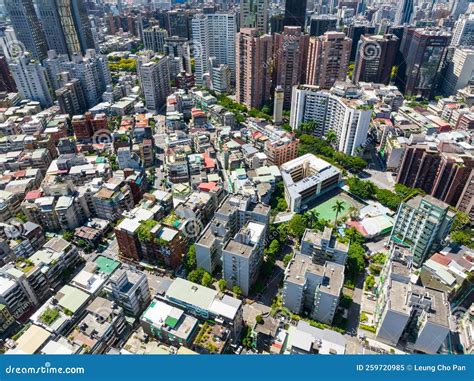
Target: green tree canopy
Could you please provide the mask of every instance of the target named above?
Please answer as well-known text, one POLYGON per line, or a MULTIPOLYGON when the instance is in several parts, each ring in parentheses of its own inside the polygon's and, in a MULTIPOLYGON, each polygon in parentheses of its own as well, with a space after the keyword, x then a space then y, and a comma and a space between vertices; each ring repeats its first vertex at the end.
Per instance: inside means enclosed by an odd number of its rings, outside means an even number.
POLYGON ((288 223, 288 230, 291 235, 296 239, 300 241, 306 229, 303 217, 299 214, 295 214, 292 218, 288 223))

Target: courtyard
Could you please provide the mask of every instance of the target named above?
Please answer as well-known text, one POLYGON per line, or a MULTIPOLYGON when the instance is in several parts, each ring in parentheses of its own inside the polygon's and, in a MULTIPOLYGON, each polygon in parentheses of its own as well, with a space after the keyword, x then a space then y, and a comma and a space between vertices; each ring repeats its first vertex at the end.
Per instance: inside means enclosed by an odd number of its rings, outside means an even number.
POLYGON ((343 191, 340 191, 335 193, 334 192, 330 194, 326 197, 316 206, 310 210, 315 211, 319 214, 320 218, 331 221, 335 221, 336 213, 333 209, 337 201, 342 201, 344 209, 338 215, 338 220, 348 215, 351 207, 356 207, 354 208, 360 209, 363 205, 355 200, 353 198, 343 191))

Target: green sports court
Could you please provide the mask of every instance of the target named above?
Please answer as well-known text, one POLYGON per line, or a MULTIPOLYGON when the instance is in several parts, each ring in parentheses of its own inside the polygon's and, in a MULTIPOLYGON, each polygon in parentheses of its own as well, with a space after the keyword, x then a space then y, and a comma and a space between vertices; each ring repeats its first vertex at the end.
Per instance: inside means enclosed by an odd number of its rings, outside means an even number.
POLYGON ((320 218, 331 221, 335 221, 336 213, 333 208, 337 201, 342 201, 344 206, 344 210, 338 214, 338 219, 340 219, 348 214, 351 206, 359 208, 360 204, 350 197, 350 196, 343 192, 337 194, 311 209, 317 212, 320 218))

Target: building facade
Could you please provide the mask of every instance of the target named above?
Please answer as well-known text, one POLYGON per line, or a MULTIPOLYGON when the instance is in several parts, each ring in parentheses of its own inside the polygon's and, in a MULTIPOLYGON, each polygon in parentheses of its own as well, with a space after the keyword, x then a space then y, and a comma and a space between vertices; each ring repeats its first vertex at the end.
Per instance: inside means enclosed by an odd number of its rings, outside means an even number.
POLYGON ((270 99, 271 89, 270 60, 272 56, 272 37, 269 35, 258 36, 258 29, 242 28, 236 38, 236 100, 247 107, 260 109, 266 101, 270 99))
POLYGON ((309 41, 308 56, 306 70, 306 84, 320 86, 321 88, 328 89, 332 87, 336 81, 344 81, 347 74, 351 50, 351 45, 352 41, 342 32, 325 32, 322 36, 316 37, 311 37, 309 41))
POLYGON ((345 98, 326 91, 321 91, 318 86, 302 85, 293 87, 293 93, 290 117, 290 124, 293 130, 300 129, 303 122, 307 122, 312 123, 313 127, 309 132, 318 137, 324 137, 330 129, 336 134, 337 140, 334 147, 340 151, 350 155, 355 155, 359 147, 365 144, 371 120, 372 110, 362 100, 345 98))
POLYGON ((454 219, 454 213, 450 211, 448 205, 430 196, 415 196, 415 197, 401 204, 398 211, 390 239, 396 245, 401 245, 408 248, 413 256, 413 265, 418 268, 436 251, 440 249, 449 232, 454 219))

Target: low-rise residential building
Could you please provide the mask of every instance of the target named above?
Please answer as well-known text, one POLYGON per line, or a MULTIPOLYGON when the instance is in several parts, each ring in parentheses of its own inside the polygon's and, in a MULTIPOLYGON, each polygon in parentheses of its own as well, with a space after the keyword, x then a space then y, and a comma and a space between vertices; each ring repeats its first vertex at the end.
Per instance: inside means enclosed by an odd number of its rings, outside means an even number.
POLYGON ((402 339, 408 342, 408 347, 415 351, 431 354, 435 354, 443 343, 450 330, 449 323, 449 306, 444 293, 414 285, 410 283, 405 283, 389 278, 385 283, 384 287, 379 290, 375 319, 377 340, 395 346, 402 339))
POLYGON ((234 237, 245 224, 251 221, 264 224, 268 227, 269 221, 270 207, 264 204, 253 202, 250 198, 239 195, 230 195, 221 205, 215 213, 213 218, 209 224, 205 227, 200 237, 195 244, 197 266, 203 268, 209 272, 213 272, 216 267, 222 265, 222 250, 227 241, 234 237))
POLYGON ((464 246, 453 245, 447 247, 430 257, 421 267, 419 276, 423 286, 446 293, 448 299, 452 300, 455 296, 469 287, 468 277, 474 270, 474 252, 470 249, 464 246))
POLYGON ((6 307, 9 312, 15 319, 19 319, 33 310, 33 306, 39 304, 34 294, 30 289, 22 276, 24 274, 18 274, 18 270, 13 275, 11 269, 3 267, 0 273, 0 303, 6 307))
POLYGON ((459 330, 461 342, 465 354, 474 354, 474 323, 473 325, 474 317, 474 305, 471 305, 470 309, 462 317, 459 326, 459 330))
POLYGON ((198 330, 198 320, 195 318, 185 313, 182 309, 178 308, 159 300, 153 300, 140 318, 140 322, 144 332, 166 343, 177 346, 191 347, 195 336, 198 330))
POLYGON ((260 267, 263 259, 263 252, 266 240, 266 225, 254 222, 249 222, 231 239, 222 247, 223 278, 227 282, 227 286, 231 289, 236 286, 241 289, 244 296, 248 295, 259 274, 260 267))
POLYGON ((117 221, 123 212, 132 209, 134 205, 133 195, 129 185, 126 182, 119 178, 114 177, 102 186, 100 190, 93 195, 93 200, 96 216, 102 219, 113 221, 117 221))
POLYGON ((87 262, 82 270, 71 280, 70 285, 80 289, 92 295, 97 295, 101 291, 107 280, 109 274, 100 271, 100 267, 96 263, 92 262, 87 262))
MULTIPOLYGON (((65 276, 67 278, 80 262, 81 260, 76 246, 59 237, 55 237, 49 241, 39 250, 28 258, 18 258, 14 264, 12 263, 7 264, 2 268, 2 272, 12 281, 21 285, 32 305, 38 305, 42 303, 56 290, 63 284, 65 276)), ((4 302, 4 304, 10 305, 4 302)))
POLYGON ((25 354, 30 355, 39 353, 42 347, 47 343, 51 336, 52 336, 50 332, 45 329, 34 324, 33 324, 22 333, 20 337, 15 340, 13 347, 8 350, 5 354, 25 354))
POLYGON ((331 324, 334 318, 338 305, 344 282, 344 266, 333 262, 327 262, 323 265, 314 263, 306 255, 296 254, 290 262, 285 272, 282 305, 294 313, 299 314, 306 312, 314 319, 327 324, 331 324))
POLYGON ((118 342, 119 342, 126 330, 126 323, 125 316, 121 307, 110 301, 100 297, 96 297, 86 308, 86 314, 82 320, 78 322, 77 326, 72 332, 70 336, 70 340, 81 347, 81 353, 100 354, 104 353, 118 342))
POLYGON ((240 337, 241 330, 243 325, 243 310, 242 301, 240 300, 218 292, 216 290, 205 287, 181 278, 176 278, 163 293, 163 295, 158 294, 157 298, 177 307, 194 316, 203 321, 211 319, 230 329, 232 334, 232 339, 235 343, 240 337))
POLYGON ((50 299, 45 303, 31 316, 30 320, 35 324, 55 334, 65 334, 75 324, 82 314, 86 306, 90 299, 90 295, 74 287, 67 285, 65 285, 50 299))
POLYGON ((146 275, 138 270, 120 268, 111 276, 107 285, 106 286, 106 290, 110 298, 123 308, 126 315, 134 317, 138 317, 149 303, 151 298, 148 282, 146 275))
POLYGON ((346 354, 347 339, 341 334, 332 330, 314 327, 305 321, 299 320, 297 326, 290 326, 288 330, 288 336, 284 354, 346 354))
POLYGON ((20 210, 20 200, 18 195, 0 189, 0 222, 7 222, 11 218, 15 216, 20 210))
POLYGON ((301 241, 301 254, 307 255, 312 258, 313 263, 323 264, 327 261, 337 263, 341 265, 345 265, 349 249, 349 245, 339 242, 330 227, 325 227, 323 232, 315 231, 310 229, 306 229, 301 241))

